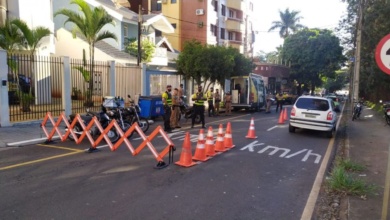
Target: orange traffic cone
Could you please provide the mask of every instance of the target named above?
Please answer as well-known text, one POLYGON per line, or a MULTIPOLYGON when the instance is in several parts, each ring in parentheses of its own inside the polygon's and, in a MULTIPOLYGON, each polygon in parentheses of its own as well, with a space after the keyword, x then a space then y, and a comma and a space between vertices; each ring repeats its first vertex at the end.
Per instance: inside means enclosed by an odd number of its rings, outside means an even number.
POLYGON ((231 124, 229 121, 227 124, 226 132, 224 138, 224 144, 225 148, 231 149, 229 148, 233 148, 236 146, 233 144, 232 135, 231 128, 231 124))
POLYGON ((282 110, 284 111, 283 115, 283 119, 284 121, 288 120, 287 113, 287 109, 285 108, 282 110))
POLYGON ((209 156, 214 156, 216 155, 215 150, 214 140, 213 135, 213 130, 211 126, 209 126, 209 127, 206 139, 206 155, 209 156))
POLYGON ((189 167, 197 164, 192 161, 192 154, 191 147, 190 136, 189 132, 187 132, 184 140, 182 149, 180 159, 179 161, 174 164, 176 164, 185 167, 189 167))
POLYGON ((255 133, 254 118, 252 117, 251 119, 250 126, 248 130, 248 132, 246 138, 254 139, 258 137, 255 135, 255 133))
POLYGON ((215 151, 220 152, 225 152, 227 150, 224 145, 224 142, 223 127, 221 123, 218 130, 218 133, 217 140, 215 146, 215 151))
POLYGON ((283 109, 280 113, 279 120, 278 119, 278 124, 284 124, 283 111, 284 111, 283 109))
POLYGON ((211 158, 207 157, 206 157, 205 140, 204 134, 204 130, 202 129, 201 128, 199 135, 197 144, 195 154, 192 158, 194 160, 202 161, 206 161, 211 158))

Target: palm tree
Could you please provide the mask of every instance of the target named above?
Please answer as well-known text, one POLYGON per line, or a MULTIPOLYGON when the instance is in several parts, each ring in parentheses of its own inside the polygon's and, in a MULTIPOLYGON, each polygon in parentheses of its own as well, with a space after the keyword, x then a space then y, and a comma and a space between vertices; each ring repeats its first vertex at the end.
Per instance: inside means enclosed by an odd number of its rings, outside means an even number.
POLYGON ((72 31, 73 37, 76 38, 76 34, 81 34, 86 40, 89 45, 90 77, 88 77, 89 81, 89 86, 87 96, 87 100, 86 105, 92 105, 93 79, 94 66, 94 51, 96 43, 102 40, 111 38, 117 40, 116 34, 108 31, 101 31, 104 26, 108 24, 116 25, 115 24, 111 16, 110 17, 103 7, 96 7, 92 10, 87 3, 83 0, 73 0, 69 3, 78 5, 83 14, 81 15, 72 10, 68 9, 61 9, 55 12, 54 16, 63 15, 67 17, 67 18, 64 24, 70 22, 75 25, 72 31))
MULTIPOLYGON (((39 26, 35 28, 30 28, 23 20, 17 19, 13 19, 10 23, 18 28, 18 32, 23 36, 22 39, 21 46, 28 50, 29 50, 31 66, 31 73, 34 78, 35 72, 35 63, 34 56, 35 52, 40 45, 41 40, 46 37, 51 35, 51 33, 49 29, 45 27, 39 26)), ((34 98, 31 90, 32 88, 31 86, 28 94, 22 94, 21 97, 22 111, 30 111, 30 106, 31 102, 34 98)))
POLYGON ((275 29, 279 29, 279 34, 281 38, 285 38, 289 36, 290 32, 294 33, 295 32, 300 29, 304 28, 304 26, 300 24, 298 24, 303 17, 297 15, 301 12, 297 11, 291 11, 291 13, 288 7, 284 12, 283 12, 279 10, 281 21, 273 21, 272 24, 271 29, 270 27, 269 32, 275 30, 275 29))
POLYGON ((13 24, 12 25, 12 21, 7 19, 2 27, 1 25, 0 28, 0 47, 7 51, 7 52, 11 54, 23 44, 23 35, 19 32, 19 28, 13 24))

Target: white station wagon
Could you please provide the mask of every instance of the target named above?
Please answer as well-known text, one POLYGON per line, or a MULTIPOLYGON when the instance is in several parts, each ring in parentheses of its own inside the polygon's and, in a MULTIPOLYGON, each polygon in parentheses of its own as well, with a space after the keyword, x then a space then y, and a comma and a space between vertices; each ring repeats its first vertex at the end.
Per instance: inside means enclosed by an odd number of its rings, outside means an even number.
POLYGON ((336 128, 337 116, 335 111, 335 107, 333 102, 329 99, 315 96, 300 96, 296 101, 291 111, 289 123, 289 132, 294 133, 296 128, 308 129, 312 130, 325 131, 328 137, 330 138, 334 136, 336 128))

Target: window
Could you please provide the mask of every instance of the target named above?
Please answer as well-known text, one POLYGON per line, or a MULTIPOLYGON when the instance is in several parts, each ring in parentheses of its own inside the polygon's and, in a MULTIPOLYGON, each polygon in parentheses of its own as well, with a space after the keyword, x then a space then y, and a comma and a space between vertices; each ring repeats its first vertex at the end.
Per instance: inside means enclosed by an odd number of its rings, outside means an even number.
POLYGON ((218 12, 218 1, 214 1, 214 11, 218 12))
POLYGON ((124 38, 128 38, 128 26, 126 25, 124 25, 123 30, 123 36, 124 38))
POLYGON ((226 6, 224 5, 222 5, 221 12, 222 15, 225 16, 226 16, 226 6))
POLYGON ((177 28, 177 24, 175 23, 170 24, 172 25, 175 30, 177 28))
POLYGON ((235 16, 234 15, 234 11, 229 9, 229 16, 230 18, 234 18, 235 16))
POLYGON ((232 32, 228 32, 228 40, 234 40, 234 33, 232 32))
POLYGON ((250 2, 250 8, 249 6, 251 12, 252 10, 253 12, 253 4, 254 3, 250 2))
POLYGON ((171 0, 172 5, 173 4, 177 3, 177 0, 171 0))
POLYGON ((213 34, 213 36, 217 36, 217 27, 215 25, 211 24, 210 25, 210 29, 213 34))
POLYGON ((225 29, 223 28, 221 28, 221 37, 220 35, 221 39, 225 39, 225 29))

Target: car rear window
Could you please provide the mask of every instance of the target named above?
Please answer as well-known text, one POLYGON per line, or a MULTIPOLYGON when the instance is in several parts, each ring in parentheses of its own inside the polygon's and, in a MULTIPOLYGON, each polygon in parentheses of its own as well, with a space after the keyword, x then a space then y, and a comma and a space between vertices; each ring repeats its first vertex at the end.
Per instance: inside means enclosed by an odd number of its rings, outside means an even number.
POLYGON ((327 100, 312 98, 301 98, 297 100, 296 104, 295 104, 297 108, 304 109, 316 110, 321 111, 327 111, 329 108, 329 103, 327 100))

